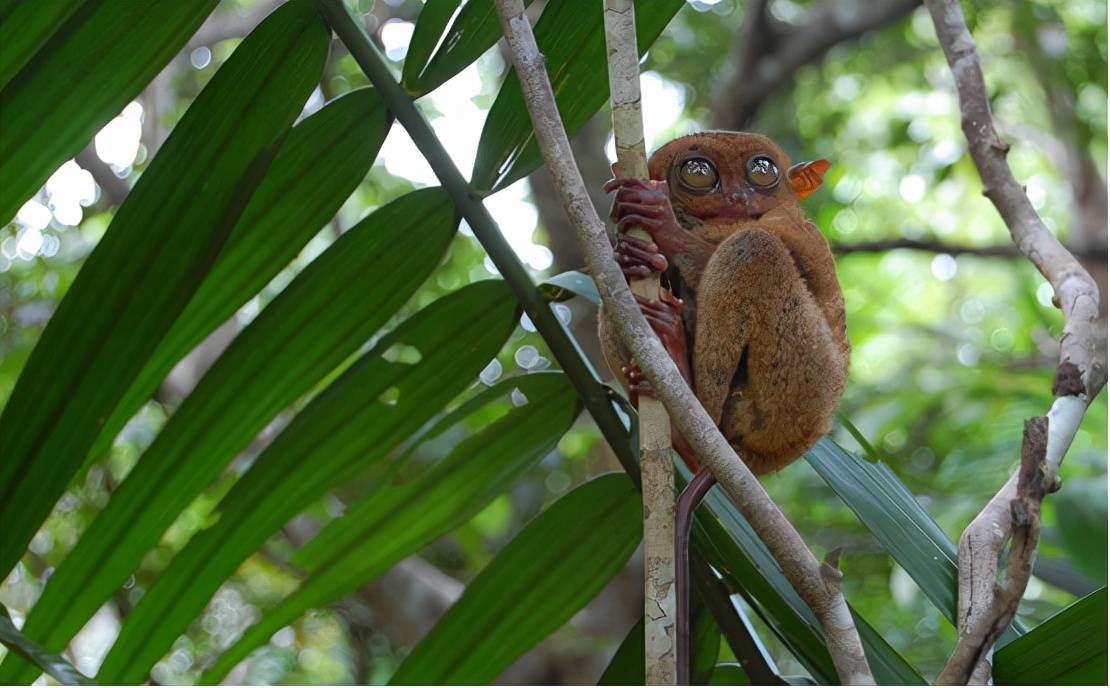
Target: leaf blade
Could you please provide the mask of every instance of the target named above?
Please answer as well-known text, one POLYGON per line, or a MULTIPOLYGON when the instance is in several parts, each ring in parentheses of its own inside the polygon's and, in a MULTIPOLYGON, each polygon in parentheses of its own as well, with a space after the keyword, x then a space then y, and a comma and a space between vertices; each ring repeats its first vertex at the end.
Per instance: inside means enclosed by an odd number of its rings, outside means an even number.
POLYGON ((517 323, 517 306, 508 289, 499 281, 478 282, 444 297, 402 323, 310 403, 261 454, 218 506, 221 520, 192 539, 132 611, 97 676, 104 683, 141 683, 151 668, 201 611, 218 588, 271 534, 355 470, 385 472, 379 466, 399 442, 422 425, 442 405, 474 381, 483 366, 494 357, 517 323), (423 354, 419 363, 404 366, 383 357, 396 343, 403 341, 423 354), (389 406, 378 400, 387 389, 396 390, 396 399, 389 406))
MULTIPOLYGON (((606 102, 609 92, 601 3, 548 3, 535 28, 536 40, 545 62, 562 119, 569 135, 573 135, 606 102)), ((470 184, 482 194, 503 189, 541 165, 542 160, 523 98, 519 81, 513 72, 504 82, 488 114, 481 136, 470 184)), ((682 0, 658 0, 651 3, 639 3, 636 8, 637 39, 640 55, 644 54, 676 12, 685 4, 682 0)))
POLYGON ((498 555, 469 586, 456 603, 402 663, 390 684, 486 683, 497 677, 513 660, 564 623, 624 565, 640 538, 640 498, 630 482, 620 474, 607 474, 578 487, 529 523, 498 555))
MULTIPOLYGON (((563 374, 538 373, 507 379, 490 390, 493 398, 507 395, 514 389, 522 389, 530 401, 466 439, 427 472, 405 484, 376 490, 354 505, 296 553, 293 561, 310 572, 301 587, 251 628, 202 676, 202 683, 216 682, 258 645, 312 607, 321 606, 344 595, 377 576, 404 558, 468 520, 512 483, 527 468, 551 450, 573 422, 579 411, 577 397, 563 374)), ((435 436, 434 429, 422 435, 422 441, 435 436)))
POLYGON ((326 30, 314 10, 298 1, 281 8, 248 37, 197 98, 123 204, 56 311, 25 366, 0 419, 0 516, 8 532, 0 544, 0 571, 9 571, 82 462, 102 422, 181 310, 211 264, 300 108, 319 75, 327 51, 326 30))
POLYGON ((212 267, 185 308, 115 408, 88 454, 91 461, 107 452, 118 432, 157 388, 175 364, 271 280, 336 212, 365 176, 383 142, 389 126, 383 103, 373 89, 359 89, 332 101, 293 128, 212 267))
MULTIPOLYGON (((128 0, 105 0, 101 2, 87 2, 30 58, 25 57, 30 48, 24 47, 13 57, 10 69, 22 61, 22 67, 0 91, 0 221, 6 222, 63 161, 75 155, 100 127, 119 112, 181 48, 215 6, 216 0, 189 2, 161 0, 139 3, 128 0)), ((34 6, 38 13, 49 11, 40 6, 71 3, 26 3, 22 6, 34 6)), ((4 21, 18 34, 19 24, 4 21)))
POLYGON ((995 656, 993 677, 996 685, 1103 685, 1107 680, 1107 587, 1103 588, 1079 600, 1000 649, 995 656))
POLYGON ((96 685, 93 681, 79 672, 61 656, 46 651, 17 630, 14 625, 6 608, 0 605, 0 642, 9 649, 13 656, 20 656, 63 685, 80 685, 85 686, 96 685))
POLYGON ((436 187, 410 193, 375 212, 342 236, 314 261, 243 330, 181 405, 50 580, 25 624, 25 631, 49 649, 62 648, 114 589, 127 578, 177 515, 278 412, 287 407, 358 348, 399 308, 433 270, 452 238, 457 223, 444 190, 436 187))

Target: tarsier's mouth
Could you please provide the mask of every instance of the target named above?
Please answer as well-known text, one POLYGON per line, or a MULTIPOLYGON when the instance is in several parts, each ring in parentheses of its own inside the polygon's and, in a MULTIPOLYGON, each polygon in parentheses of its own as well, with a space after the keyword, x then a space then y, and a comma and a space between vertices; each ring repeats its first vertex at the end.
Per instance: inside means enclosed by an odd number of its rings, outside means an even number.
POLYGON ((749 212, 742 208, 738 208, 727 211, 720 212, 704 218, 705 221, 717 224, 729 222, 733 222, 737 220, 758 220, 762 218, 765 212, 749 212))

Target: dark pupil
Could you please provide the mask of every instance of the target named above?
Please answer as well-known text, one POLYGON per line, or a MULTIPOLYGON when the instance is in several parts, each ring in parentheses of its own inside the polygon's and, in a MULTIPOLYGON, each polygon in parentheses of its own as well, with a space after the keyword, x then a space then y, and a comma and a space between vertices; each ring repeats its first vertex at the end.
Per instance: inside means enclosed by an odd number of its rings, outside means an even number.
POLYGON ((710 165, 707 161, 699 159, 687 161, 685 166, 685 170, 688 175, 695 176, 709 177, 713 173, 710 165))

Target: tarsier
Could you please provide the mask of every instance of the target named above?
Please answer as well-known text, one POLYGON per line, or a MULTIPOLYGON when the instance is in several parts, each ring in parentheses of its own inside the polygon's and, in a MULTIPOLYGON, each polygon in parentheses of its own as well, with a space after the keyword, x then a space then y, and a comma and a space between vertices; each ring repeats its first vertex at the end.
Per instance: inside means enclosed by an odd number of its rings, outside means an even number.
MULTIPOLYGON (((790 165, 786 154, 764 135, 719 131, 691 135, 669 142, 649 159, 649 182, 617 177, 603 187, 616 193, 610 217, 619 228, 615 257, 629 280, 664 272, 658 300, 638 299, 644 315, 691 388, 732 447, 756 475, 775 471, 795 460, 827 432, 844 387, 849 358, 843 301, 829 244, 797 203, 818 188, 829 162, 821 160, 790 165), (637 226, 651 235, 651 242, 635 239, 626 233, 637 226)), ((687 572, 689 527, 693 509, 714 481, 680 433, 673 429, 671 442, 696 476, 675 505, 678 683, 687 684, 690 650, 687 572)), ((639 396, 653 392, 603 314, 599 318, 601 343, 608 363, 636 404, 639 396)))
MULTIPOLYGON (((770 139, 757 134, 717 131, 684 136, 664 146, 649 158, 650 182, 617 177, 606 184, 605 191, 616 191, 611 216, 618 226, 617 259, 629 280, 663 270, 665 284, 657 301, 640 300, 641 309, 707 412, 756 475, 778 470, 797 458, 827 432, 844 386, 849 357, 843 301, 829 244, 797 203, 818 187, 829 162, 821 160, 790 165, 787 156, 770 139), (651 242, 637 240, 625 232, 639 226, 651 236, 651 242)), ((598 321, 605 358, 633 399, 651 388, 603 315, 598 321)), ((700 462, 677 431, 673 443, 689 467, 697 473, 700 462)))

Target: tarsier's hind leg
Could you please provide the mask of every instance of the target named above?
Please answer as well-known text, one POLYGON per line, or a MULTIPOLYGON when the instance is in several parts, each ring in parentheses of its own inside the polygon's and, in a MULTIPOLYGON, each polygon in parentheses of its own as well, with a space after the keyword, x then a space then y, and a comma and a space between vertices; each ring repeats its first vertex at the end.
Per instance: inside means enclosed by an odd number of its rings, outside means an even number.
POLYGON ((829 430, 829 424, 843 388, 847 362, 846 353, 838 346, 818 305, 799 274, 796 264, 785 245, 770 233, 756 228, 742 231, 722 242, 708 263, 697 296, 699 312, 693 348, 694 379, 698 396, 713 418, 756 473, 770 472, 793 460, 829 430))

